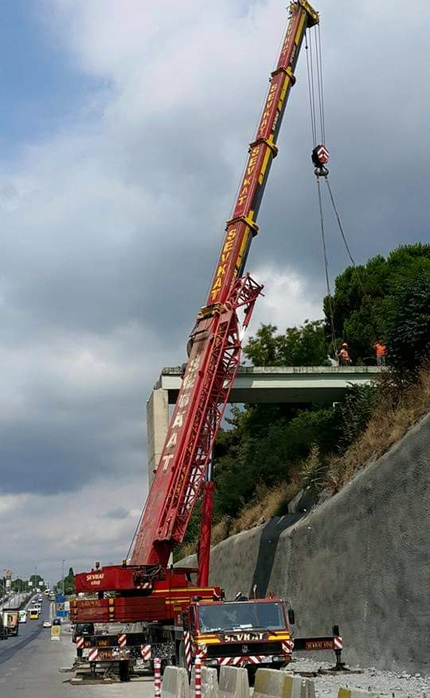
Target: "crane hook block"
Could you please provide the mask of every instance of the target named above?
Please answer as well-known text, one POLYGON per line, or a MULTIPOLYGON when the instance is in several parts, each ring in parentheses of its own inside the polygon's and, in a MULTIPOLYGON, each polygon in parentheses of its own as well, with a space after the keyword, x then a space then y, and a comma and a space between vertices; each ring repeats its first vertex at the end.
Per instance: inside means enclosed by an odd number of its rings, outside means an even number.
POLYGON ((329 153, 327 149, 324 145, 320 144, 315 147, 312 151, 311 158, 313 163, 315 167, 315 174, 318 176, 328 176, 328 169, 324 166, 328 163, 329 157, 329 153))

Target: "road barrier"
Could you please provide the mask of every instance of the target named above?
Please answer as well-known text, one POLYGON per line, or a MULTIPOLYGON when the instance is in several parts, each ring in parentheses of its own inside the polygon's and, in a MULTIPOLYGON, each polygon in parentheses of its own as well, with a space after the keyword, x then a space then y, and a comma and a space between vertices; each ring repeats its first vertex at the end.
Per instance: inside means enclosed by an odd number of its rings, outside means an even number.
MULTIPOLYGON (((219 694, 218 687, 218 682, 217 669, 202 666, 201 671, 201 698, 218 698, 219 694)), ((192 695, 197 696, 195 677, 195 668, 193 667, 191 675, 190 690, 192 695)))
POLYGON ((313 681, 290 675, 282 671, 269 669, 258 669, 256 673, 254 692, 254 698, 315 698, 315 686, 313 681))
POLYGON ((175 667, 171 666, 167 666, 164 671, 161 694, 162 698, 190 698, 190 690, 187 670, 184 668, 175 667))
POLYGON ((340 688, 338 694, 338 698, 385 698, 381 694, 359 689, 340 688))
POLYGON ((250 698, 250 691, 249 687, 248 674, 246 669, 227 666, 221 666, 219 682, 219 698, 250 698))

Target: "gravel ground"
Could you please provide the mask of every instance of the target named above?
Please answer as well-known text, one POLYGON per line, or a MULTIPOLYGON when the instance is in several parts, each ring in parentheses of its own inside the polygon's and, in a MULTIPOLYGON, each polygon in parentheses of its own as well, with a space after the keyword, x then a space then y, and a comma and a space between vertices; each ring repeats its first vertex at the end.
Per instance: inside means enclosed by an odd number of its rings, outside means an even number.
MULTIPOLYGON (((337 698, 339 688, 343 687, 364 689, 388 698, 430 698, 430 677, 425 678, 419 674, 411 675, 407 673, 397 673, 379 670, 372 668, 368 668, 357 674, 321 675, 315 678, 316 698, 337 698)), ((326 669, 330 667, 329 663, 320 662, 304 659, 296 659, 290 666, 289 671, 318 671, 319 667, 326 669)))

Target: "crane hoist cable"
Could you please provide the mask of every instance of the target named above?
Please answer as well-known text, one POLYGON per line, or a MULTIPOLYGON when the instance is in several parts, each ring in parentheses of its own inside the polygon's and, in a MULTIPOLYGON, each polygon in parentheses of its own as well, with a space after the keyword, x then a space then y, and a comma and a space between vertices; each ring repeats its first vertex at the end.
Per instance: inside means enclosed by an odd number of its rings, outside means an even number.
MULTIPOLYGON (((313 44, 311 34, 309 38, 309 44, 305 39, 306 58, 308 78, 308 84, 310 115, 313 146, 311 157, 313 163, 317 186, 320 224, 323 257, 326 282, 328 311, 329 316, 331 337, 334 353, 337 354, 333 299, 330 286, 329 267, 320 180, 321 178, 325 180, 331 204, 345 249, 355 271, 358 271, 346 237, 329 179, 329 171, 326 166, 329 159, 329 152, 325 145, 326 140, 323 77, 322 48, 319 24, 315 37, 315 45, 313 44)), ((362 286, 361 278, 358 274, 358 283, 362 286)))
POLYGON ((317 185, 319 208, 322 243, 324 261, 326 284, 329 314, 332 346, 335 355, 337 350, 336 341, 336 336, 334 322, 333 304, 332 299, 329 276, 329 269, 326 243, 325 236, 324 220, 320 184, 319 177, 316 178, 317 185))

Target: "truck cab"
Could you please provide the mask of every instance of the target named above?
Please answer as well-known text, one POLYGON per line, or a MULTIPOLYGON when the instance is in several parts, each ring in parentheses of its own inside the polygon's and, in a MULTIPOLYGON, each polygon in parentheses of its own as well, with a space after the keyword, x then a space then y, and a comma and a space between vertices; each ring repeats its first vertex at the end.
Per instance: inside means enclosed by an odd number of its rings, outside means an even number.
POLYGON ((3 609, 3 625, 6 630, 8 636, 17 636, 19 631, 19 608, 11 608, 9 609, 3 609))
POLYGON ((291 635, 287 611, 281 598, 271 598, 242 601, 216 602, 197 601, 192 603, 183 615, 183 638, 178 647, 178 662, 189 670, 198 655, 207 667, 219 667, 223 665, 231 665, 251 669, 264 666, 274 668, 284 667, 290 662, 294 644, 291 635))

